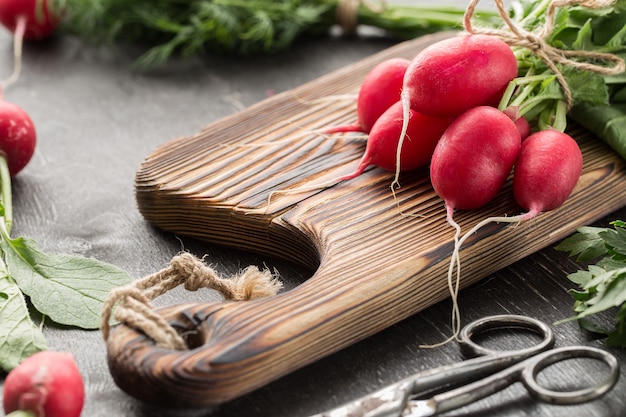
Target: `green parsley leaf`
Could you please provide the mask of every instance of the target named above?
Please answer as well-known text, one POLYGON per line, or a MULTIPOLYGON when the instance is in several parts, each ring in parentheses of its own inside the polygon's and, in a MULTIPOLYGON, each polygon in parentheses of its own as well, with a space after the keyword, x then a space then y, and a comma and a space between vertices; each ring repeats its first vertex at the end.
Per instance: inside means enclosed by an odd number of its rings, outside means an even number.
POLYGON ((608 229, 600 233, 601 237, 611 249, 612 254, 617 255, 626 255, 626 229, 617 227, 614 229, 608 229))
POLYGON ((612 308, 621 306, 626 300, 626 269, 620 270, 610 270, 596 276, 586 284, 585 290, 592 291, 596 295, 587 301, 584 311, 580 312, 578 318, 589 316, 612 308))
POLYGON ((569 256, 577 256, 577 262, 586 262, 597 258, 606 254, 607 250, 603 239, 599 234, 606 229, 588 226, 579 228, 577 233, 560 242, 555 248, 560 251, 569 252, 569 256))
POLYGON ((607 346, 611 347, 615 347, 626 348, 626 306, 622 306, 617 315, 617 323, 615 327, 615 331, 610 332, 606 341, 607 346))
MULTIPOLYGON (((618 310, 615 321, 614 328, 608 332, 607 345, 626 347, 626 223, 620 220, 611 223, 612 228, 583 227, 578 229, 576 233, 562 241, 555 249, 562 251, 569 252, 570 256, 576 256, 578 261, 585 262, 598 259, 595 265, 589 265, 586 270, 580 270, 568 275, 569 280, 578 285, 579 289, 570 291, 574 299, 573 311, 577 314, 571 319, 579 319, 582 329, 590 329, 591 324, 586 319, 595 314, 615 308, 618 310)), ((593 333, 600 333, 597 329, 593 329, 593 333)))

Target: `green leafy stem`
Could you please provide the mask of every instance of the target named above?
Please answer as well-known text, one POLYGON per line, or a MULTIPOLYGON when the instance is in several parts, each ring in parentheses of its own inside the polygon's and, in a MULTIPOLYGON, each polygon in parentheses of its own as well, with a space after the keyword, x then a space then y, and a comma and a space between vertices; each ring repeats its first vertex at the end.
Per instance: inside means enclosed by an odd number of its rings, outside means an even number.
MULTIPOLYGON (((136 62, 136 68, 149 69, 165 64, 172 55, 193 56, 209 53, 243 56, 258 54, 274 54, 292 48, 297 39, 303 36, 325 33, 337 23, 338 0, 197 0, 193 1, 165 0, 56 0, 57 8, 64 10, 61 31, 78 36, 89 42, 102 43, 126 42, 146 46, 147 50, 136 62)), ((379 10, 361 4, 356 11, 358 24, 379 28, 396 36, 407 39, 445 29, 462 29, 464 9, 453 7, 404 6, 390 4, 379 10)), ((491 11, 481 11, 476 18, 486 24, 494 24, 496 15, 491 11)))

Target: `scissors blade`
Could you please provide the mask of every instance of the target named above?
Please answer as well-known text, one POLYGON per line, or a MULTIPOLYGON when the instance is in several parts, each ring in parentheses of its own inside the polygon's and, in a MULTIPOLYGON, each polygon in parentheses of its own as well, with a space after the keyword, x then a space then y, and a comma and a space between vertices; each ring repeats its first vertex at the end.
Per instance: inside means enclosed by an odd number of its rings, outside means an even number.
POLYGON ((520 358, 508 355, 491 355, 474 358, 464 361, 427 370, 416 374, 380 390, 337 408, 311 417, 398 417, 403 416, 409 400, 414 410, 412 414, 405 415, 414 417, 435 415, 436 406, 428 404, 420 405, 419 401, 410 400, 416 394, 451 384, 461 384, 495 372, 507 366, 520 360, 520 358))
POLYGON ((429 417, 433 416, 437 414, 437 409, 436 405, 433 401, 429 400, 420 400, 418 401, 410 401, 406 406, 403 412, 400 416, 403 417, 429 417))
POLYGON ((352 402, 331 410, 310 417, 399 417, 405 408, 412 386, 412 381, 407 380, 403 380, 352 402))

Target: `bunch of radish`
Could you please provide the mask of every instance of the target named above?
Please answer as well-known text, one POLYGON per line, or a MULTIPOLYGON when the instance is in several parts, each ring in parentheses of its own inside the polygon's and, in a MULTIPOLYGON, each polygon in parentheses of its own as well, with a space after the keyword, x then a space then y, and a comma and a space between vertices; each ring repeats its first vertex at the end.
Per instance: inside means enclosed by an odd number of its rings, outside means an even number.
POLYGON ((508 85, 517 77, 517 60, 510 46, 496 37, 476 34, 465 34, 434 44, 420 52, 411 63, 405 74, 401 96, 404 124, 397 151, 396 177, 394 186, 398 185, 398 174, 401 170, 402 143, 410 122, 410 111, 417 111, 433 117, 448 117, 455 118, 439 140, 431 158, 430 177, 434 190, 444 200, 447 220, 455 229, 455 244, 448 272, 448 282, 453 300, 453 328, 455 337, 460 327, 460 319, 456 299, 460 274, 459 250, 465 239, 489 222, 522 222, 562 205, 572 192, 582 172, 582 154, 575 140, 565 133, 552 129, 541 130, 531 135, 528 121, 517 116, 516 109, 500 109, 496 107, 508 85), (526 212, 516 216, 487 218, 460 238, 460 227, 453 219, 454 210, 469 210, 485 207, 498 193, 513 173, 513 192, 515 200, 526 212), (455 264, 457 268, 456 285, 451 282, 455 264))
POLYGON ((327 128, 324 133, 359 131, 369 135, 363 156, 354 172, 335 181, 344 181, 359 176, 370 164, 396 173, 396 187, 400 172, 429 165, 432 184, 436 192, 445 202, 449 221, 455 209, 466 210, 484 207, 501 189, 515 166, 514 185, 516 200, 529 213, 513 221, 527 220, 541 212, 556 208, 566 200, 580 176, 582 156, 575 141, 565 133, 550 129, 531 134, 529 123, 524 117, 519 117, 515 108, 497 109, 505 89, 518 76, 517 60, 509 45, 496 37, 478 34, 465 34, 435 43, 422 51, 411 61, 395 58, 383 62, 373 68, 362 83, 357 100, 357 123, 327 128), (540 184, 551 184, 551 190, 539 190, 540 184), (549 178, 560 178, 553 185, 549 178), (536 178, 540 174, 545 180, 536 178))
POLYGON ((453 320, 454 338, 460 327, 460 317, 456 303, 460 273, 459 249, 468 237, 489 222, 522 222, 562 205, 572 192, 582 172, 582 154, 575 140, 565 133, 554 129, 544 129, 532 134, 529 122, 518 114, 518 108, 498 108, 504 93, 518 75, 517 59, 509 45, 497 37, 480 34, 464 34, 435 43, 424 49, 409 63, 401 59, 388 60, 375 67, 363 81, 357 101, 358 123, 328 128, 325 133, 360 131, 368 134, 366 149, 355 171, 333 182, 349 180, 363 173, 366 168, 373 165, 396 173, 391 189, 399 187, 399 173, 430 165, 430 177, 433 188, 445 203, 447 222, 455 228, 454 247, 448 272, 448 282, 453 301, 453 320), (482 221, 461 237, 461 228, 453 219, 454 210, 471 210, 485 207, 500 191, 512 174, 513 196, 525 213, 514 216, 491 217, 482 221), (452 281, 456 266, 456 286, 452 281))

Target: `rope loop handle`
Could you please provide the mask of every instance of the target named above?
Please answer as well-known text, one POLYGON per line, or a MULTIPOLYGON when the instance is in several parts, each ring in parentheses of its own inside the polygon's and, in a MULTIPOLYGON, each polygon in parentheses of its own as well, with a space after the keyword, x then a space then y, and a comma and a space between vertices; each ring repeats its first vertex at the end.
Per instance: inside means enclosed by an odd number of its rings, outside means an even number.
POLYGON ((275 275, 267 270, 261 271, 255 266, 250 266, 231 279, 221 278, 215 270, 190 253, 184 252, 172 258, 169 266, 156 273, 135 281, 128 285, 112 290, 105 301, 101 317, 101 329, 105 342, 109 338, 112 318, 118 321, 143 332, 159 346, 175 350, 186 350, 187 346, 184 340, 172 326, 154 310, 150 301, 181 285, 190 292, 205 288, 216 290, 227 300, 240 301, 251 300, 275 295, 281 290, 282 284, 275 275))

